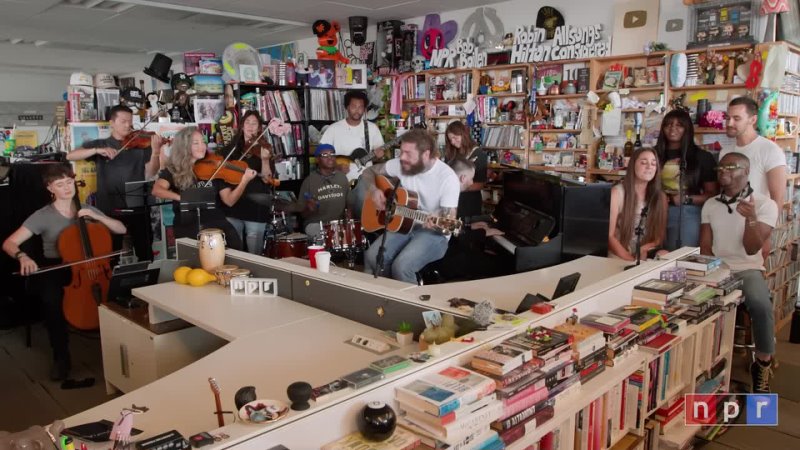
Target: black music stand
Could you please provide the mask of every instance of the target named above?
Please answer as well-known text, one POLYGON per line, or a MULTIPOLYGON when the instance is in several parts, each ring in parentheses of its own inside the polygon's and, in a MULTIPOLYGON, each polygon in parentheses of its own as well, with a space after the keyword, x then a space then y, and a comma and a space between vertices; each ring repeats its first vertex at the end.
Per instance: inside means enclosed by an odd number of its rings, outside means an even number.
POLYGON ((191 187, 181 192, 181 199, 179 203, 181 213, 193 211, 196 213, 197 221, 197 233, 199 234, 202 229, 201 222, 201 211, 215 209, 216 207, 216 193, 214 187, 191 187))
MULTIPOLYGON (((157 207, 169 203, 168 201, 161 201, 151 195, 152 190, 155 180, 147 181, 142 181, 124 182, 125 205, 127 209, 118 211, 123 214, 143 213, 144 227, 147 233, 147 241, 152 247, 152 231, 151 216, 150 212, 153 207, 157 207)), ((147 261, 153 260, 152 255, 147 261)))

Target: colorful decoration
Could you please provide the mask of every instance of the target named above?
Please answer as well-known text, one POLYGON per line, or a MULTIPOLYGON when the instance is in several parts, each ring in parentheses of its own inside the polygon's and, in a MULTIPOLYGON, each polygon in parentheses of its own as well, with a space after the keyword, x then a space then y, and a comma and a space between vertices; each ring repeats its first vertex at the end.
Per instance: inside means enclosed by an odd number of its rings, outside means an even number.
POLYGON ((336 21, 329 22, 321 19, 314 22, 312 26, 312 31, 318 38, 319 46, 316 53, 317 59, 330 60, 340 62, 344 64, 349 64, 350 60, 340 53, 338 46, 338 34, 340 30, 340 24, 336 21))
POLYGON ((456 22, 452 20, 442 23, 439 14, 430 14, 425 17, 424 25, 422 29, 422 33, 418 34, 417 41, 418 52, 427 59, 430 60, 434 50, 446 48, 449 42, 455 38, 458 26, 456 22))
POLYGON ((758 129, 760 134, 767 139, 771 139, 776 136, 778 113, 778 102, 779 92, 775 91, 768 94, 761 104, 759 110, 757 124, 758 129))

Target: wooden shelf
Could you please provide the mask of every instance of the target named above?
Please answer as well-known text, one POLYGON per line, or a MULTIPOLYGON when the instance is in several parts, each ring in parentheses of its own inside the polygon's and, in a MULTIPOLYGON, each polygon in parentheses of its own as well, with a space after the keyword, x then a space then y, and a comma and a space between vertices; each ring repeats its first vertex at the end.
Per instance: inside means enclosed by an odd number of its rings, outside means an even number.
POLYGON ((618 176, 625 176, 626 172, 627 171, 623 169, 619 170, 609 170, 596 168, 588 169, 588 173, 594 175, 618 176))
POLYGON ((780 117, 789 118, 796 118, 799 116, 795 114, 788 114, 780 113, 776 116, 780 117))
POLYGON ((533 133, 547 133, 568 134, 574 134, 579 133, 583 130, 573 129, 531 129, 530 131, 533 133))
POLYGON ((724 134, 726 133, 725 129, 707 128, 702 127, 698 127, 694 129, 694 133, 697 134, 724 134))
POLYGON ((549 95, 536 95, 537 102, 539 99, 546 100, 570 99, 586 97, 586 93, 577 93, 575 94, 571 94, 549 95))
POLYGON ((546 147, 539 150, 531 149, 532 152, 537 152, 541 151, 548 152, 588 152, 588 149, 572 148, 564 148, 550 147, 546 147))
POLYGON ((785 72, 787 75, 791 75, 800 78, 800 72, 797 72, 789 70, 785 70, 785 72))
POLYGON ((534 165, 529 165, 528 168, 530 170, 551 171, 569 173, 575 173, 582 174, 586 172, 585 168, 566 166, 556 166, 534 165))
POLYGON ((777 136, 776 135, 775 140, 793 140, 797 139, 797 136, 787 135, 783 135, 785 136, 777 136))
POLYGON ((517 64, 513 64, 496 66, 487 66, 477 69, 482 72, 492 71, 499 70, 510 70, 524 68, 526 69, 530 67, 530 64, 524 63, 517 64))
POLYGON ((618 92, 622 95, 621 91, 625 91, 633 93, 634 92, 642 92, 663 91, 666 87, 662 85, 660 86, 641 87, 610 89, 606 89, 595 91, 598 95, 605 94, 612 92, 618 92))
POLYGON ((800 96, 800 92, 781 89, 780 88, 779 92, 792 95, 800 96))
POLYGON ((466 102, 466 99, 458 99, 454 100, 434 100, 429 102, 430 104, 437 105, 457 104, 466 102))
POLYGON ((478 94, 479 96, 500 97, 525 97, 529 94, 525 93, 516 93, 506 92, 502 92, 500 93, 482 94, 478 94))
POLYGON ((525 148, 521 147, 496 147, 486 146, 482 146, 480 147, 484 149, 495 150, 509 150, 522 151, 526 150, 525 148))
POLYGON ((704 53, 711 49, 716 52, 725 51, 729 51, 753 48, 754 44, 737 44, 735 45, 727 45, 715 47, 715 46, 702 47, 693 49, 689 49, 684 51, 677 51, 673 53, 695 54, 704 53))
POLYGON ((678 91, 676 92, 685 91, 714 90, 731 89, 747 89, 745 84, 734 83, 736 84, 725 84, 703 85, 688 86, 678 87, 669 87, 670 91, 678 91))
POLYGON ((432 116, 427 119, 433 120, 442 119, 464 119, 467 117, 465 116, 448 116, 444 115, 446 116, 432 116))
POLYGON ((424 99, 402 99, 403 103, 423 103, 427 101, 424 99))
POLYGON ((525 121, 511 121, 507 122, 484 122, 483 125, 488 126, 500 126, 521 125, 525 125, 525 121))

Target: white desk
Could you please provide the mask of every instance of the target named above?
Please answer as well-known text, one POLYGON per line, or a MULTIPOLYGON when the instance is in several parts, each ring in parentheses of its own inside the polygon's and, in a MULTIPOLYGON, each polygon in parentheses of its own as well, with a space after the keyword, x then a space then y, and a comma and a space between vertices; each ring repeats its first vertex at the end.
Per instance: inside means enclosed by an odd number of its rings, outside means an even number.
POLYGON ((257 297, 231 297, 229 290, 216 284, 211 284, 201 287, 195 287, 170 282, 139 288, 132 290, 132 294, 152 306, 170 313, 228 341, 252 333, 299 322, 326 313, 317 309, 280 297, 265 298, 257 297))
POLYGON ((459 297, 479 302, 483 300, 491 300, 496 307, 513 312, 528 292, 532 294, 540 293, 548 297, 552 296, 560 278, 578 271, 582 274, 576 289, 577 290, 590 286, 615 274, 621 273, 628 262, 620 260, 593 256, 585 256, 572 261, 543 269, 488 279, 423 286, 417 286, 403 291, 404 294, 417 298, 424 294, 432 296, 428 302, 440 306, 448 305, 447 300, 454 297, 459 297))

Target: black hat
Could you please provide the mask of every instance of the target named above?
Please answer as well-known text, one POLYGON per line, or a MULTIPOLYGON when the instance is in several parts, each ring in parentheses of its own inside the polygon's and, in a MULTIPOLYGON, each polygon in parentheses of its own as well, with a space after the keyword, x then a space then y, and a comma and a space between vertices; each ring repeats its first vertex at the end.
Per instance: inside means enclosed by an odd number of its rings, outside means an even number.
POLYGON ((312 32, 319 37, 324 35, 328 33, 331 28, 331 23, 325 20, 319 19, 314 22, 312 26, 312 32))
POLYGON ((171 82, 168 75, 172 64, 172 59, 161 53, 156 53, 153 60, 150 65, 150 66, 144 69, 144 73, 163 82, 167 83, 171 82))
POLYGON ((135 104, 140 105, 144 104, 145 100, 145 96, 143 91, 136 87, 129 87, 122 90, 120 95, 122 100, 123 100, 128 104, 135 104))
POLYGON ((173 75, 171 81, 171 87, 175 90, 180 90, 185 91, 191 88, 193 84, 192 79, 185 73, 181 72, 173 75))

